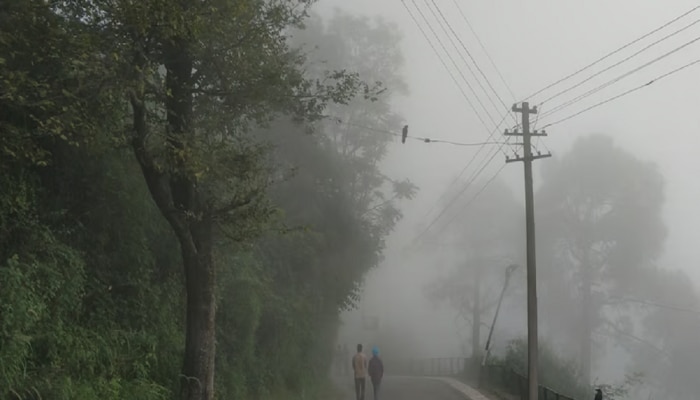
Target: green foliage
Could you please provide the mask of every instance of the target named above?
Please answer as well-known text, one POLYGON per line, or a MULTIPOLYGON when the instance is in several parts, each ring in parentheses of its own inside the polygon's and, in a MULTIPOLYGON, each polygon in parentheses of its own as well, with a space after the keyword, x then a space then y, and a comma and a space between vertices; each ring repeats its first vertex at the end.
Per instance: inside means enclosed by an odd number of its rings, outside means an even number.
MULTIPOLYGON (((346 103, 358 94, 366 99, 372 97, 373 88, 358 77, 341 69, 310 78, 304 75, 304 56, 289 46, 286 31, 300 24, 310 3, 305 0, 287 2, 247 0, 240 1, 218 0, 206 2, 149 0, 141 2, 93 3, 65 0, 54 4, 57 13, 86 32, 99 46, 92 50, 94 54, 107 52, 104 69, 123 88, 120 93, 123 102, 128 100, 132 127, 125 136, 133 150, 153 199, 178 241, 182 252, 187 309, 185 352, 181 390, 184 398, 213 398, 216 322, 217 259, 213 257, 214 243, 220 240, 242 243, 251 241, 264 232, 274 213, 267 196, 271 172, 264 163, 267 148, 252 137, 252 129, 266 126, 284 114, 300 122, 318 120, 329 102, 346 103)), ((255 310, 250 310, 250 320, 240 321, 249 331, 243 337, 255 331, 255 310)))
POLYGON ((271 188, 271 200, 285 211, 281 222, 296 228, 267 234, 247 250, 240 248, 224 261, 222 276, 222 305, 219 322, 219 371, 231 371, 231 374, 219 375, 219 394, 223 396, 246 395, 256 397, 274 396, 274 390, 285 389, 289 397, 318 387, 318 376, 324 376, 330 365, 338 319, 338 310, 351 306, 364 274, 379 262, 382 243, 368 239, 372 228, 357 210, 347 189, 348 182, 343 179, 345 160, 324 146, 325 136, 302 136, 303 127, 288 122, 278 121, 268 130, 260 133, 260 137, 276 145, 273 158, 282 176, 289 166, 299 166, 294 175, 280 181, 271 188), (231 272, 226 266, 236 264, 238 272, 231 272))
MULTIPOLYGON (((286 32, 305 18, 307 2, 214 1, 185 7, 183 2, 151 0, 141 2, 29 1, 11 0, 0 9, 0 262, 0 399, 167 399, 177 393, 185 343, 185 305, 180 238, 173 234, 172 223, 155 193, 163 182, 173 192, 181 177, 197 189, 197 204, 181 219, 190 225, 200 211, 218 211, 214 253, 219 281, 217 287, 217 397, 238 399, 327 398, 326 379, 340 311, 355 304, 364 274, 380 262, 384 238, 401 216, 397 201, 411 198, 416 189, 410 182, 385 178, 378 169, 389 142, 357 129, 342 133, 359 145, 354 153, 338 148, 330 139, 340 134, 336 127, 319 121, 329 102, 346 105, 337 111, 371 113, 370 125, 380 128, 385 121, 399 121, 385 97, 376 97, 381 78, 400 89, 396 32, 383 25, 362 29, 369 22, 339 16, 331 31, 349 39, 334 57, 337 66, 307 75, 305 66, 318 66, 288 42, 286 32), (167 117, 175 95, 171 42, 187 43, 178 49, 193 60, 191 118, 173 141, 174 122, 167 117), (365 66, 345 54, 353 44, 371 39, 375 44, 365 66), (349 33, 372 33, 358 40, 349 33), (381 74, 368 76, 381 63, 381 74), (140 139, 145 148, 130 147, 140 139), (131 124, 145 122, 141 131, 131 124), (298 174, 287 176, 293 166, 298 174)), ((329 31, 319 40, 331 40, 329 31)))
MULTIPOLYGON (((380 155, 368 158, 364 155, 386 147, 386 140, 363 143, 356 154, 346 153, 335 145, 332 138, 337 132, 337 126, 322 124, 314 126, 315 135, 304 135, 308 127, 291 119, 279 119, 254 132, 259 142, 250 142, 251 146, 270 149, 267 167, 271 174, 271 184, 267 193, 273 205, 281 211, 272 222, 277 227, 248 245, 224 246, 220 249, 220 295, 217 391, 220 397, 281 398, 314 398, 323 394, 323 379, 330 365, 338 323, 338 311, 354 306, 365 273, 380 262, 384 237, 393 227, 400 215, 396 201, 414 196, 415 188, 410 182, 389 180, 379 172, 380 155), (372 184, 359 188, 356 182, 371 179, 372 184)), ((380 117, 386 100, 381 98, 371 103, 359 101, 346 107, 349 112, 359 107, 380 117)), ((354 34, 368 30, 359 28, 340 17, 335 30, 344 32, 346 40, 354 41, 354 34)), ((317 43, 341 39, 326 32, 318 32, 317 43)), ((362 69, 362 59, 344 64, 351 73, 362 69)), ((345 132, 349 138, 365 134, 358 130, 345 132)))
MULTIPOLYGON (((538 373, 540 384, 564 395, 584 400, 592 397, 593 388, 583 383, 582 376, 579 369, 578 362, 574 359, 569 359, 559 356, 550 345, 540 340, 538 356, 539 355, 538 373)), ((526 377, 527 367, 527 341, 522 339, 512 341, 508 346, 505 357, 501 360, 494 362, 499 362, 526 377)))
POLYGON ((93 139, 96 132, 111 130, 110 126, 101 125, 106 115, 112 114, 111 89, 107 84, 101 62, 94 52, 94 43, 76 26, 66 23, 52 11, 48 2, 37 0, 8 0, 0 11, 0 131, 4 134, 0 147, 0 156, 10 160, 27 161, 34 164, 45 165, 48 154, 40 144, 55 141, 62 141, 77 146, 93 139))
MULTIPOLYGON (((154 266, 149 249, 132 247, 129 239, 146 240, 147 234, 127 228, 138 227, 133 219, 125 219, 105 209, 140 209, 145 189, 118 172, 119 158, 107 159, 100 163, 83 159, 80 168, 74 163, 69 171, 58 172, 65 165, 54 152, 52 174, 21 172, 14 176, 9 169, 4 176, 0 228, 3 238, 0 248, 0 357, 4 360, 0 369, 4 397, 33 398, 85 399, 98 397, 109 399, 135 398, 150 399, 166 398, 174 372, 170 364, 179 357, 180 336, 171 334, 179 325, 166 308, 155 309, 148 306, 160 302, 176 287, 171 284, 152 286, 142 275, 154 266), (116 196, 106 196, 102 190, 89 191, 85 184, 98 190, 96 183, 115 190, 116 196), (53 188, 64 195, 52 197, 53 188), (113 176, 104 176, 108 165, 113 176), (100 179, 89 176, 96 173, 100 179)), ((73 163, 81 158, 70 150, 73 163)))
MULTIPOLYGON (((540 386, 545 387, 552 391, 576 400, 585 400, 594 397, 594 389, 599 388, 603 393, 604 399, 619 400, 626 398, 634 386, 638 385, 641 381, 642 376, 638 374, 629 375, 622 382, 608 383, 597 382, 592 386, 587 384, 576 359, 564 357, 558 354, 548 342, 540 340, 538 353, 539 357, 538 374, 540 386)), ((510 370, 522 376, 527 376, 527 339, 517 339, 509 342, 505 355, 501 358, 492 358, 491 364, 497 365, 510 370)))
MULTIPOLYGON (((362 274, 380 261, 385 238, 402 216, 397 201, 411 199, 418 189, 408 180, 393 179, 382 173, 380 165, 394 137, 381 132, 401 130, 403 118, 391 108, 391 99, 408 91, 401 73, 404 61, 400 49, 400 34, 396 26, 383 20, 351 16, 337 11, 335 16, 325 23, 317 17, 310 18, 303 31, 295 32, 293 42, 308 50, 307 76, 320 76, 322 68, 342 69, 356 75, 365 82, 382 82, 384 86, 369 103, 363 95, 352 96, 347 103, 327 105, 326 118, 315 126, 316 132, 323 134, 317 145, 321 152, 337 155, 337 161, 329 163, 327 159, 318 158, 326 164, 318 166, 326 172, 312 180, 303 180, 306 184, 320 186, 320 193, 329 203, 324 210, 332 215, 331 219, 324 217, 316 221, 325 241, 324 245, 331 253, 321 252, 321 265, 333 265, 336 271, 333 279, 323 283, 324 287, 333 288, 341 300, 341 308, 348 309, 354 307, 359 299, 362 274)), ((296 162, 306 162, 302 157, 296 162)), ((325 199, 317 199, 318 204, 325 199)))
POLYGON ((335 149, 347 162, 348 172, 342 177, 352 184, 354 200, 360 203, 360 209, 365 208, 374 216, 389 212, 385 207, 375 207, 384 203, 384 192, 392 193, 397 199, 411 198, 417 189, 407 181, 395 181, 381 174, 378 165, 386 154, 389 144, 397 138, 380 131, 398 132, 403 124, 403 117, 392 109, 391 98, 408 93, 407 86, 401 74, 404 62, 400 49, 401 34, 396 26, 380 18, 374 19, 337 12, 326 24, 317 17, 311 18, 306 25, 306 29, 295 34, 293 42, 309 50, 308 59, 310 63, 307 74, 318 77, 321 73, 318 68, 344 69, 366 82, 381 82, 383 87, 371 102, 367 102, 364 95, 354 95, 346 102, 329 104, 326 108, 326 117, 319 129, 328 137, 324 145, 335 149))

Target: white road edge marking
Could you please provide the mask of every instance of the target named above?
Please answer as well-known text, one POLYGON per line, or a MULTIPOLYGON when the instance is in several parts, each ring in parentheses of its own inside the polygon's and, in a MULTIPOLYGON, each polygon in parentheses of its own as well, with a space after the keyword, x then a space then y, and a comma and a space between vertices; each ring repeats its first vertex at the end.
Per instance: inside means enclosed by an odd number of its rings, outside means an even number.
POLYGON ((491 400, 475 389, 457 380, 452 378, 441 377, 437 377, 432 379, 434 379, 442 381, 453 387, 455 389, 466 396, 470 400, 491 400))
POLYGON ((452 378, 444 377, 418 376, 391 376, 394 378, 422 379, 428 379, 441 381, 447 384, 465 396, 468 400, 492 400, 470 386, 452 378))

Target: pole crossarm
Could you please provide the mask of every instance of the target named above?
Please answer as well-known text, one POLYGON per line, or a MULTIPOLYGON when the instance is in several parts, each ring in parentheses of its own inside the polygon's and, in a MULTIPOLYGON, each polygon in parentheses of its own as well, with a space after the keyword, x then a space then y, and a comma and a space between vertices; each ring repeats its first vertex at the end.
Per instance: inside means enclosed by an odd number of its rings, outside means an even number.
MULTIPOLYGON (((507 129, 503 132, 505 136, 524 136, 524 133, 517 130, 511 131, 507 129)), ((545 130, 539 131, 536 130, 528 134, 532 137, 538 136, 545 137, 543 136, 548 136, 545 130)))
MULTIPOLYGON (((532 155, 526 160, 532 161, 539 159, 551 157, 551 153, 543 154, 539 153, 535 155, 532 155)), ((527 157, 519 157, 521 156, 511 157, 507 156, 506 159, 506 163, 525 161, 527 157)))

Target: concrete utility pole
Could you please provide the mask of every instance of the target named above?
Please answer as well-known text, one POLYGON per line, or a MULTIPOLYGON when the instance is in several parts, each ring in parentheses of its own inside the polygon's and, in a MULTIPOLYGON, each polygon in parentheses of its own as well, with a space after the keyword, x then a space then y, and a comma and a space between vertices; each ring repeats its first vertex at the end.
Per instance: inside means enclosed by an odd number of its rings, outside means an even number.
POLYGON ((527 266, 527 300, 528 334, 528 400, 538 400, 538 327, 536 269, 535 223, 534 218, 534 202, 532 168, 532 161, 551 156, 551 154, 532 154, 531 136, 546 136, 546 132, 530 132, 530 124, 529 115, 537 113, 537 108, 530 108, 528 102, 523 102, 521 108, 513 104, 512 111, 522 114, 522 132, 506 130, 504 134, 508 136, 523 136, 523 157, 506 158, 506 163, 523 161, 524 167, 526 218, 527 266))

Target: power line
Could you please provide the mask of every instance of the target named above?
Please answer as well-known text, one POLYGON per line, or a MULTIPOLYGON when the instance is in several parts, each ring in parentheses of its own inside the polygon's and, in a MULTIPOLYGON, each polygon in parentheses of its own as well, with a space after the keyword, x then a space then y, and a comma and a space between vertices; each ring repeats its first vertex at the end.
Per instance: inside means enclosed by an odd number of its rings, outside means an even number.
MULTIPOLYGON (((489 138, 495 133, 508 115, 512 115, 501 97, 495 89, 488 78, 485 74, 464 43, 459 37, 435 1, 431 0, 435 8, 438 12, 447 26, 465 51, 500 102, 503 107, 506 108, 506 113, 495 129, 491 134, 489 138)), ((457 2, 453 1, 463 19, 476 38, 494 68, 511 95, 515 98, 513 92, 488 52, 483 43, 474 29, 466 16, 457 2)), ((473 162, 478 154, 477 152, 470 160, 454 180, 450 183, 438 202, 442 201, 449 191, 456 183, 473 162)), ((477 78, 476 78, 482 88, 491 101, 491 98, 477 78)), ((435 205, 426 213, 426 217, 434 210, 435 205)), ((469 65, 462 56, 462 59, 469 68, 469 65)), ((471 69, 470 67, 470 72, 475 75, 471 69)), ((490 102, 497 108, 493 102, 490 102)))
MULTIPOLYGON (((500 126, 507 116, 507 112, 503 117, 502 121, 498 124, 496 124, 488 110, 485 106, 476 92, 464 75, 459 69, 458 65, 447 50, 444 44, 440 41, 439 36, 430 24, 427 18, 423 13, 414 0, 411 0, 421 16, 424 22, 426 23, 440 45, 452 63, 458 70, 462 78, 474 95, 479 103, 486 113, 487 115, 496 126, 493 131, 491 131, 485 142, 489 142, 495 133, 500 127, 500 126)), ((476 157, 483 150, 482 146, 474 155, 463 171, 465 171, 468 167, 473 161, 476 157)), ((437 19, 437 14, 436 16, 434 12, 429 6, 429 9, 435 18, 437 19)), ((406 5, 402 0, 402 2, 409 12, 412 16, 412 14, 406 5)), ((452 43, 456 48, 456 46, 452 40, 448 33, 448 37, 452 43)), ((480 115, 476 111, 473 106, 472 107, 477 115, 480 115)), ((503 147, 502 143, 498 151, 500 151, 503 147)), ((473 76, 475 76, 474 72, 470 69, 473 76)), ((414 22, 418 23, 414 17, 414 22)), ((483 125, 485 121, 481 120, 483 125)), ((482 85, 482 89, 486 92, 485 90, 482 85)), ((467 62, 463 57, 463 61, 467 62)), ((477 78, 477 82, 481 83, 480 82, 477 78)), ((444 28, 441 24, 444 32, 444 28)), ((459 53, 461 57, 461 53, 459 53)), ((427 40, 427 34, 426 37, 427 40)))
MULTIPOLYGON (((418 27, 424 37, 431 47, 434 52, 441 62, 444 68, 447 70, 456 86, 458 87, 484 127, 488 130, 486 124, 481 116, 460 85, 435 47, 416 17, 407 5, 404 0, 402 0, 401 3, 407 11, 414 22, 418 27)), ((456 67, 456 64, 432 27, 414 0, 411 0, 423 19, 431 30, 436 39, 452 62, 456 67)), ((485 143, 489 142, 495 133, 500 127, 508 114, 506 112, 502 119, 490 133, 485 143)), ((460 177, 473 162, 478 154, 484 149, 482 145, 477 152, 472 157, 467 165, 460 174, 460 177)), ((475 93, 462 73, 462 77, 475 95, 477 94, 475 93)), ((508 140, 500 145, 497 151, 500 151, 508 140)), ((477 96, 482 108, 485 108, 477 96)), ((459 179, 459 176, 455 181, 459 179)))
MULTIPOLYGON (((700 8, 700 6, 696 6, 698 7, 695 7, 689 11, 678 17, 658 28, 635 40, 635 41, 631 42, 626 45, 621 47, 616 50, 597 60, 583 68, 554 83, 535 93, 528 97, 531 97, 544 91, 556 85, 584 71, 589 68, 606 59, 616 53, 647 37, 671 24, 694 11, 699 8, 700 8)), ((419 234, 419 238, 428 230, 430 229, 435 222, 435 220, 433 220, 426 230, 420 236, 419 234)), ((475 158, 473 158, 467 166, 460 174, 460 178, 461 176, 466 170, 473 160, 475 158)), ((553 125, 557 123, 563 122, 563 120, 544 126, 547 127, 553 125)), ((443 214, 448 207, 449 209, 449 205, 439 214, 438 218, 443 214)), ((459 177, 450 185, 451 187, 459 178, 459 177)), ((456 198, 458 198, 461 194, 461 193, 454 199, 452 200, 456 202, 456 198)), ((464 191, 468 187, 470 182, 469 181, 467 185, 466 185, 464 191)), ((554 111, 551 111, 547 114, 551 115, 554 111)), ((633 71, 629 73, 627 74, 630 74, 637 71, 633 71)), ((566 118, 572 118, 576 115, 566 118)), ((485 166, 479 171, 480 172, 481 172, 485 166)), ((587 111, 588 110, 585 110, 580 113, 587 111)), ((465 19, 468 24, 468 19, 467 21, 465 17, 465 19)), ((613 99, 608 100, 611 101, 615 99, 613 99)), ((617 80, 622 79, 621 77, 617 80)), ((610 84, 614 83, 615 82, 611 82, 610 84)), ((660 79, 662 78, 656 78, 658 79, 656 80, 660 79)), ((461 10, 460 8, 460 12, 461 14, 461 10)), ((647 48, 649 47, 651 46, 647 46, 647 48)), ((477 155, 476 153, 475 156, 477 155)), ((489 162, 491 161, 490 159, 489 162)))
MULTIPOLYGON (((465 203, 461 210, 463 210, 470 206, 479 196, 486 188, 489 185, 493 182, 504 168, 505 168, 506 164, 504 163, 495 173, 492 177, 488 179, 485 183, 475 194, 467 203, 465 203)), ((454 222, 456 218, 452 218, 448 220, 447 225, 443 226, 441 230, 445 230, 454 222)))
POLYGON ((563 122, 573 118, 586 112, 632 93, 649 86, 658 81, 683 70, 699 63, 700 63, 700 59, 699 59, 682 66, 669 72, 659 76, 644 84, 626 91, 620 94, 595 104, 569 116, 548 124, 543 127, 543 129, 563 122))
MULTIPOLYGON (((493 93, 500 102, 503 108, 509 111, 505 103, 493 86, 488 78, 485 74, 464 43, 459 37, 435 1, 436 0, 430 0, 437 12, 439 13, 440 17, 464 50, 493 93)), ((458 53, 465 63, 479 85, 482 89, 493 106, 498 110, 498 106, 493 101, 491 97, 469 65, 465 58, 461 54, 458 49, 458 53)), ((457 48, 454 42, 444 28, 443 25, 438 22, 441 26, 455 48, 457 48)), ((437 20, 437 16, 428 4, 428 7, 437 20)))
POLYGON ((467 189, 471 184, 477 175, 483 171, 486 167, 495 157, 498 153, 498 151, 494 151, 490 159, 474 174, 472 174, 472 178, 467 182, 459 193, 453 197, 451 201, 444 207, 442 209, 440 213, 430 221, 430 223, 422 230, 420 234, 416 236, 412 243, 418 242, 422 237, 430 231, 430 230, 450 208, 459 198, 467 189))
MULTIPOLYGON (((460 179, 468 169, 475 160, 478 155, 483 149, 483 146, 473 155, 465 166, 449 185, 440 197, 428 211, 425 215, 424 218, 428 217, 439 203, 448 195, 449 191, 460 179)), ((508 114, 504 115, 499 123, 495 129, 491 131, 491 133, 487 139, 487 142, 492 137, 502 124, 505 120, 508 114)), ((509 138, 507 138, 506 141, 507 142, 509 138)))
POLYGON ((491 64, 494 68, 499 76, 502 82, 505 86, 514 100, 516 97, 510 86, 506 81, 484 45, 481 40, 479 36, 473 28, 470 22, 461 8, 457 0, 452 0, 458 10, 459 13, 477 40, 480 46, 488 58, 491 64))
MULTIPOLYGON (((506 107, 504 102, 474 58, 469 50, 456 33, 447 19, 435 1, 431 0, 433 5, 448 28, 457 39, 480 73, 503 106, 506 107)), ((462 190, 442 211, 438 217, 431 222, 426 230, 427 231, 461 195, 473 182, 476 178, 486 167, 508 141, 506 139, 499 147, 488 161, 475 173, 462 190)), ((412 0, 416 8, 452 62, 456 69, 458 68, 456 63, 443 44, 439 40, 438 35, 429 23, 427 19, 415 2, 412 0)), ((486 95, 493 106, 498 109, 491 97, 462 54, 458 51, 459 55, 467 66, 472 75, 486 95)), ((433 9, 428 4, 428 8, 454 47, 458 48, 433 9)), ((474 89, 470 85, 465 76, 460 74, 478 100, 481 106, 492 121, 495 122, 474 89)), ((473 162, 483 148, 482 146, 475 154, 456 179, 450 185, 447 190, 454 185, 473 162)), ((509 114, 509 110, 507 109, 502 119, 496 126, 487 139, 487 143, 498 129, 509 114)), ((422 236, 421 233, 416 240, 422 236)), ((428 214, 433 210, 431 209, 428 214)))
POLYGON ((426 143, 442 143, 449 144, 457 146, 468 146, 466 147, 474 146, 478 146, 493 145, 502 144, 505 142, 486 141, 488 142, 471 142, 473 143, 456 142, 445 140, 440 140, 425 138, 416 137, 415 139, 419 140, 426 143))
MULTIPOLYGON (((542 110, 542 104, 539 104, 535 107, 538 109, 538 113, 536 115, 535 120, 532 124, 532 128, 535 132, 537 129, 538 124, 542 110)), ((539 151, 539 148, 541 136, 537 136, 535 140, 534 148, 539 151)), ((551 152, 548 147, 547 148, 546 142, 542 142, 547 152, 551 152)))
MULTIPOLYGON (((440 15, 447 26, 452 33, 459 42, 480 73, 487 82, 487 83, 498 99, 501 103, 503 107, 510 111, 483 71, 466 46, 456 33, 436 2, 431 0, 432 4, 440 15)), ((458 53, 467 66, 472 75, 480 86, 494 107, 498 108, 493 102, 488 92, 481 84, 481 82, 471 68, 466 60, 459 51, 456 45, 431 7, 428 5, 429 10, 447 36, 451 43, 458 51, 458 53)), ((446 53, 457 69, 459 69, 447 50, 439 39, 438 35, 432 27, 423 13, 414 0, 412 0, 416 8, 443 48, 446 53)), ((472 92, 479 100, 479 97, 473 89, 463 74, 462 77, 472 91, 472 92)), ((486 111, 488 115, 490 115, 481 101, 479 101, 482 107, 486 111)), ((480 42, 478 36, 471 27, 470 28, 480 42)), ((466 22, 470 25, 465 15, 462 15, 466 22)), ((484 50, 489 58, 491 57, 488 54, 484 46, 484 50)), ((495 68, 495 63, 490 59, 494 66, 495 68)), ((483 48, 483 43, 480 43, 483 48)))
POLYGON ((671 33, 639 50, 631 55, 592 75, 576 84, 553 95, 540 103, 543 104, 548 102, 580 86, 603 73, 633 58, 652 47, 684 31, 699 23, 700 23, 700 18, 682 28, 671 33))
MULTIPOLYGON (((420 234, 416 236, 412 243, 414 243, 421 239, 449 209, 461 196, 471 185, 475 181, 479 174, 484 171, 486 167, 490 164, 501 149, 507 142, 505 142, 495 151, 494 151, 490 158, 481 166, 481 168, 474 173, 472 175, 464 186, 441 211, 435 218, 433 218, 426 228, 422 230, 420 234)), ((486 185, 491 181, 496 178, 494 176, 486 185)))
MULTIPOLYGON (((493 106, 497 109, 499 108, 493 101, 491 96, 473 70, 458 48, 450 35, 439 20, 441 19, 464 50, 493 93, 506 111, 501 120, 490 134, 487 140, 491 138, 500 127, 503 122, 508 115, 512 115, 502 98, 482 69, 479 64, 459 36, 435 1, 431 1, 440 18, 438 16, 428 4, 428 8, 438 22, 452 44, 456 48, 459 55, 482 90, 493 106)), ((449 191, 474 161, 479 152, 477 152, 448 187, 438 201, 438 204, 449 192, 449 191)), ((427 212, 426 217, 434 210, 435 205, 427 212)))
POLYGON ((545 118, 558 112, 568 107, 617 82, 632 74, 653 64, 667 57, 700 40, 700 36, 692 40, 640 66, 617 77, 596 87, 581 95, 569 101, 558 106, 544 114, 541 118, 545 118))
MULTIPOLYGON (((503 142, 492 141, 476 142, 469 143, 440 139, 434 139, 426 137, 407 135, 406 138, 419 141, 426 143, 442 143, 457 146, 473 147, 478 146, 493 145, 502 144, 503 142)), ((325 117, 333 120, 337 124, 341 124, 356 127, 362 129, 390 135, 400 137, 402 137, 402 133, 395 132, 388 130, 376 128, 348 122, 344 122, 341 118, 332 116, 325 116, 325 117)))
POLYGON ((631 298, 623 297, 611 295, 606 296, 610 299, 619 301, 624 302, 628 302, 637 303, 649 306, 666 309, 700 315, 700 310, 695 310, 671 305, 663 304, 651 301, 631 298))
MULTIPOLYGON (((402 4, 415 24, 419 29, 421 33, 426 40, 441 63, 450 76, 455 85, 460 91, 467 102, 483 126, 488 131, 489 129, 483 118, 469 98, 464 90, 438 51, 413 13, 405 2, 405 0, 401 0, 402 4)), ((416 5, 414 0, 414 5, 416 5)))
MULTIPOLYGON (((471 91, 479 104, 493 124, 495 125, 495 121, 468 80, 462 71, 460 70, 458 65, 439 37, 439 36, 433 28, 429 21, 423 12, 417 4, 415 0, 411 0, 418 12, 421 17, 435 37, 439 44, 450 60, 460 76, 467 86, 471 91)), ((488 132, 489 128, 485 127, 488 132)), ((432 11, 433 10, 428 7, 432 11)))
POLYGON ((528 100, 550 88, 573 77, 599 63, 613 55, 646 38, 661 30, 697 10, 700 9, 700 5, 694 7, 688 11, 671 20, 659 27, 628 43, 618 48, 598 59, 578 70, 552 83, 528 96, 522 100, 528 100))
MULTIPOLYGON (((489 136, 488 141, 493 136, 508 115, 512 115, 506 105, 502 98, 495 89, 491 82, 479 65, 467 47, 457 34, 451 24, 435 1, 431 0, 432 4, 442 20, 457 40, 479 72, 484 79, 491 90, 504 108, 506 108, 506 111, 501 121, 497 124, 495 129, 489 136)), ((458 48, 458 53, 477 82, 493 106, 498 109, 498 107, 493 101, 491 96, 481 83, 480 79, 476 75, 465 58, 461 54, 458 48)), ((441 201, 444 197, 474 161, 479 152, 477 152, 448 187, 443 195, 437 202, 441 201)), ((438 16, 428 4, 429 9, 438 22, 452 44, 456 49, 457 47, 450 35, 439 21, 438 16)), ((434 208, 434 207, 427 212, 426 216, 430 214, 434 208)), ((463 17, 469 26, 470 25, 464 14, 463 17)), ((470 28, 480 42, 478 37, 471 27, 470 28)), ((492 58, 491 61, 493 63, 492 58)))

